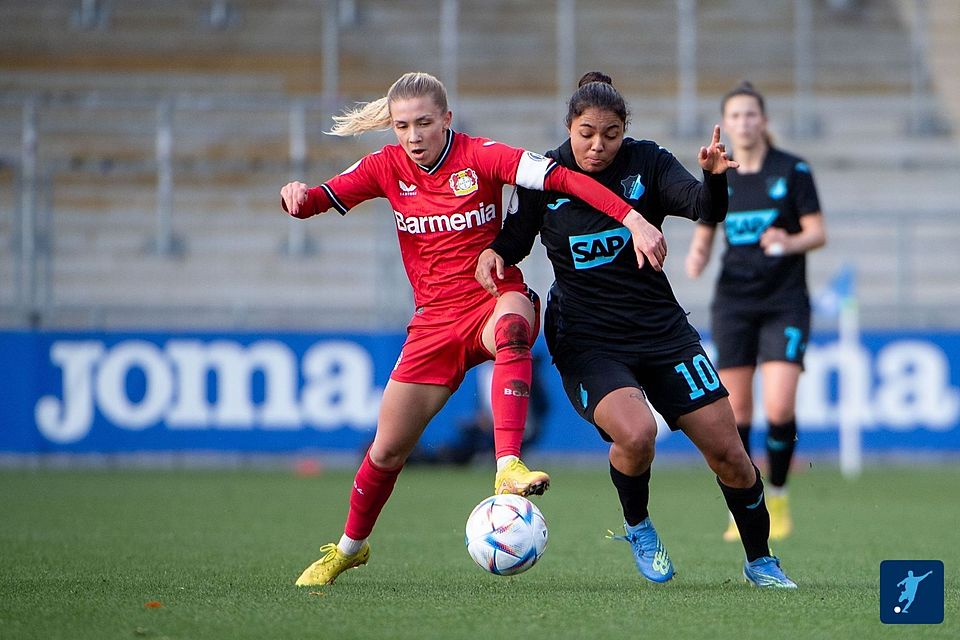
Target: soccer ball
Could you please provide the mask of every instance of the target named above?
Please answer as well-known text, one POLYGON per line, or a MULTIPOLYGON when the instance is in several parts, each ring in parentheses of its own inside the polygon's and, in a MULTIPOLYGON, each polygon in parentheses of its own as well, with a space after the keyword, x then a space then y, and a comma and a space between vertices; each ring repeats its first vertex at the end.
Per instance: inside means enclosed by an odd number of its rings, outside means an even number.
POLYGON ((467 520, 465 542, 469 554, 480 567, 496 575, 512 575, 522 573, 534 565, 542 555, 548 540, 547 526, 540 510, 530 501, 520 496, 505 494, 486 498, 474 508, 467 520))

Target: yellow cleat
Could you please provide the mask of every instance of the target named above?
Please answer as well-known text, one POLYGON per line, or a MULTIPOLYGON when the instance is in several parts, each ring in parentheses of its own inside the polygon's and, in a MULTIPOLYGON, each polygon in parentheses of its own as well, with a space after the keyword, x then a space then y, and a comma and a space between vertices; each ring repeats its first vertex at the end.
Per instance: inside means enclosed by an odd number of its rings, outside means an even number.
POLYGON ((508 464, 504 469, 496 474, 494 489, 494 494, 512 494, 522 496, 541 495, 549 488, 550 480, 549 475, 541 471, 530 471, 518 458, 508 464))
POLYGON ((736 542, 740 540, 740 536, 738 528, 736 523, 732 517, 730 516, 728 526, 723 534, 723 540, 727 542, 736 542))
POLYGON ((792 532, 792 520, 790 515, 788 499, 786 495, 768 496, 768 507, 770 515, 770 540, 781 540, 787 538, 792 532))
POLYGON ((346 570, 358 567, 367 563, 370 556, 370 545, 366 541, 356 554, 349 556, 343 554, 334 542, 324 545, 319 550, 326 554, 307 568, 296 581, 296 586, 315 586, 332 584, 338 576, 346 570))

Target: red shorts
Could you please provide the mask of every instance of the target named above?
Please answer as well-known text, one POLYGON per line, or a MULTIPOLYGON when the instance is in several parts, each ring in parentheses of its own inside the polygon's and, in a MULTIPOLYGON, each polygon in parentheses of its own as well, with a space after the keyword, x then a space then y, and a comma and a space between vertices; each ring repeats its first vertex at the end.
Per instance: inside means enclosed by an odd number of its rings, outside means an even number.
MULTIPOLYGON (((482 330, 494 312, 497 299, 484 293, 473 305, 455 309, 420 310, 413 318, 407 329, 408 334, 390 378, 399 382, 443 385, 456 392, 468 370, 495 357, 482 344, 482 330)), ((528 296, 534 304, 535 321, 531 334, 531 347, 537 336, 539 329, 540 305, 538 295, 521 282, 497 284, 501 292, 516 291, 528 296)))

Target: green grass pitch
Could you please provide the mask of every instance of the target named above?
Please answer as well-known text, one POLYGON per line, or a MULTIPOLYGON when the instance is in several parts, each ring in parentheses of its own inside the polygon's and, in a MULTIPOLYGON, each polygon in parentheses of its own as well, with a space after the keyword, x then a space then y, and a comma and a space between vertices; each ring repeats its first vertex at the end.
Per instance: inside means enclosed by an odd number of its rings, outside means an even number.
POLYGON ((297 589, 292 581, 317 556, 319 545, 339 537, 352 473, 333 470, 312 478, 279 471, 0 471, 0 638, 377 638, 559 639, 564 638, 845 638, 960 637, 960 469, 956 466, 870 468, 859 481, 842 481, 834 468, 810 468, 794 476, 791 497, 796 525, 795 536, 773 548, 800 587, 795 593, 749 589, 740 576, 742 549, 719 539, 727 514, 712 475, 702 466, 654 466, 651 513, 675 563, 678 576, 666 586, 647 584, 636 572, 626 543, 604 540, 606 529, 618 529, 622 517, 602 460, 589 468, 549 466, 554 487, 537 500, 549 524, 550 542, 539 565, 512 579, 488 575, 472 563, 463 545, 463 524, 472 507, 491 492, 492 471, 412 468, 405 470, 372 538, 372 557, 368 566, 347 572, 331 587, 297 589), (945 622, 939 626, 888 626, 879 622, 879 563, 885 559, 940 559, 946 570, 945 622))

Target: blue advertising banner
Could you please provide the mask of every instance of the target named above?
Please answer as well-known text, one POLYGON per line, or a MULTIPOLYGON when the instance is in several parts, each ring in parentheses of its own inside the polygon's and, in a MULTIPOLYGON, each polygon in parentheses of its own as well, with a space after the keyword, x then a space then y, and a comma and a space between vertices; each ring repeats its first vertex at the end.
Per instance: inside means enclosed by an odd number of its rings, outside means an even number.
MULTIPOLYGON (((372 440, 380 397, 403 341, 403 334, 80 333, 0 332, 0 452, 27 453, 67 452, 88 453, 203 451, 279 453, 309 450, 352 451, 372 440)), ((960 333, 865 332, 856 348, 841 347, 833 336, 815 336, 809 346, 797 404, 801 451, 831 451, 838 447, 837 426, 841 410, 840 380, 861 428, 864 452, 960 451, 960 333)), ((543 399, 536 449, 553 452, 601 452, 606 448, 592 427, 575 416, 541 343, 536 348, 543 399)), ((454 436, 457 424, 469 419, 488 404, 490 367, 474 369, 424 434, 423 442, 432 447, 454 436)), ((694 452, 684 435, 662 428, 657 452, 694 452)))

